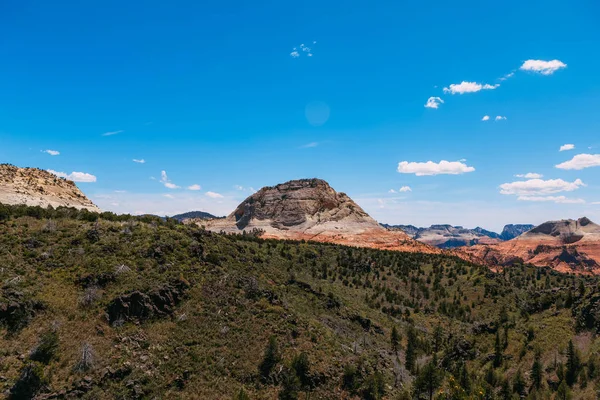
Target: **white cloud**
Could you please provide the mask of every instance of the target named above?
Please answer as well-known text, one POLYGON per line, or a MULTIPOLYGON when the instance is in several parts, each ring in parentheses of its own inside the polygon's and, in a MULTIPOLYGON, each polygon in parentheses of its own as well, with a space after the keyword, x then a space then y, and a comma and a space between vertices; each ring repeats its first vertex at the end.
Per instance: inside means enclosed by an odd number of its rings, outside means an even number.
POLYGON ((394 189, 390 189, 388 192, 388 193, 392 193, 393 194, 397 193, 394 189))
POLYGON ((145 160, 143 159, 133 159, 132 161, 136 163, 143 164, 145 163, 145 160))
POLYGON ((174 196, 170 194, 164 194, 163 196, 170 199, 175 199, 175 196, 174 196))
POLYGON ((193 184, 193 185, 187 187, 188 190, 197 191, 201 190, 201 186, 197 184, 193 184))
POLYGON ((559 149, 560 152, 565 151, 567 151, 575 149, 575 145, 573 144, 563 144, 559 149))
POLYGON ((493 85, 487 84, 479 84, 481 83, 463 81, 459 84, 452 84, 447 87, 443 89, 444 93, 459 94, 469 93, 473 93, 478 92, 482 90, 491 90, 495 89, 501 85, 497 84, 493 85))
POLYGON ((224 198, 224 196, 218 193, 210 191, 209 191, 205 193, 205 195, 211 198, 215 199, 219 198, 224 198))
POLYGON ((504 116, 496 116, 495 119, 495 121, 505 120, 508 119, 504 116))
POLYGON ((568 66, 559 60, 543 61, 545 60, 533 60, 531 59, 524 62, 520 69, 524 71, 529 71, 539 73, 545 75, 550 75, 559 69, 568 67, 568 66))
POLYGON ((429 108, 436 109, 440 106, 439 105, 444 103, 444 101, 439 97, 429 97, 424 107, 429 108))
POLYGON ((412 189, 408 186, 402 186, 399 190, 399 192, 412 192, 412 189))
POLYGON ((172 183, 169 179, 166 172, 167 171, 161 171, 161 177, 160 181, 166 188, 173 189, 179 189, 180 187, 172 183))
POLYGON ((234 188, 239 191, 243 191, 244 189, 244 187, 240 185, 234 185, 234 188))
POLYGON ((483 115, 482 121, 487 121, 491 118, 490 117, 489 115, 485 115, 484 117, 483 115))
POLYGON ((600 166, 600 154, 580 154, 575 156, 570 160, 557 165, 556 164, 556 168, 568 170, 579 170, 591 167, 595 167, 600 166))
MULTIPOLYGON (((308 57, 312 57, 313 55, 312 48, 307 46, 304 43, 300 44, 298 48, 294 46, 290 55, 293 58, 298 58, 303 54, 304 54, 308 57)), ((313 45, 317 43, 316 41, 312 41, 313 45)))
POLYGON ((103 133, 102 136, 109 136, 116 135, 125 131, 121 130, 118 130, 116 131, 111 131, 103 133))
POLYGON ((576 199, 568 198, 564 196, 519 196, 517 200, 523 201, 542 202, 552 202, 560 204, 582 204, 586 201, 582 199, 576 199))
POLYGON ((500 185, 500 193, 506 195, 534 196, 537 195, 547 195, 562 192, 568 192, 576 190, 586 185, 579 179, 577 179, 573 182, 568 182, 561 179, 552 179, 548 180, 536 179, 532 179, 525 181, 519 181, 500 185))
POLYGON ((55 150, 42 150, 43 153, 46 153, 52 156, 56 156, 60 155, 60 152, 55 150))
POLYGON ((511 72, 507 74, 500 78, 499 79, 500 81, 504 81, 512 77, 513 75, 514 77, 514 72, 511 72))
POLYGON ((593 202, 590 204, 596 205, 600 205, 600 202, 593 202))
POLYGON ((456 175, 475 171, 475 167, 468 166, 462 162, 458 161, 450 162, 442 159, 438 164, 432 161, 422 162, 412 162, 404 161, 400 162, 397 169, 399 173, 415 174, 417 176, 422 176, 444 174, 456 175))
POLYGON ((52 170, 46 170, 49 172, 59 177, 67 179, 76 182, 92 183, 97 181, 97 177, 88 173, 80 172, 73 172, 69 174, 52 170))
POLYGON ((304 145, 300 146, 300 148, 313 148, 318 146, 320 144, 317 142, 311 142, 309 143, 308 143, 304 145))
POLYGON ((542 174, 534 173, 528 173, 524 174, 520 174, 514 175, 519 178, 534 179, 538 179, 543 177, 543 175, 542 174))

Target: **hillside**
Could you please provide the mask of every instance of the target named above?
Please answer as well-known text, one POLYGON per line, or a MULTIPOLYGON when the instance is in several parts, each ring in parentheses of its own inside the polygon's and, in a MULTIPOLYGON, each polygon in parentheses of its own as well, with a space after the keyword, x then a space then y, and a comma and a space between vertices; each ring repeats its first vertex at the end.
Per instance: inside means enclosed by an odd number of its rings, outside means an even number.
POLYGON ((30 206, 53 207, 72 207, 97 212, 101 211, 78 189, 74 182, 58 177, 50 172, 34 168, 21 168, 7 164, 0 164, 0 203, 12 205, 16 205, 21 204, 30 206))
POLYGON ((548 221, 509 241, 498 244, 476 246, 463 250, 475 257, 484 261, 490 265, 497 265, 501 266, 510 265, 516 262, 524 262, 539 266, 548 266, 562 272, 587 273, 600 274, 600 226, 584 217, 577 220, 548 221))
POLYGON ((188 219, 206 220, 215 219, 221 218, 206 212, 200 211, 191 211, 189 212, 188 212, 171 216, 171 218, 181 221, 188 219))
POLYGON ((303 179, 291 181, 271 187, 264 187, 243 201, 230 215, 223 219, 201 222, 209 230, 216 232, 238 233, 260 231, 263 238, 270 238, 300 240, 308 240, 382 249, 436 253, 441 253, 438 249, 423 244, 412 239, 403 232, 392 232, 382 227, 346 194, 337 192, 324 180, 316 179, 303 179))
POLYGON ((0 205, 0 341, 1 389, 9 398, 156 399, 305 399, 373 399, 430 398, 431 392, 441 399, 508 398, 528 395, 542 399, 569 392, 577 399, 594 398, 598 381, 596 353, 600 343, 594 334, 600 331, 600 293, 597 278, 561 275, 550 270, 516 265, 499 275, 455 257, 432 254, 394 252, 321 243, 261 239, 251 235, 223 235, 160 218, 119 216, 66 209, 53 210, 0 205))

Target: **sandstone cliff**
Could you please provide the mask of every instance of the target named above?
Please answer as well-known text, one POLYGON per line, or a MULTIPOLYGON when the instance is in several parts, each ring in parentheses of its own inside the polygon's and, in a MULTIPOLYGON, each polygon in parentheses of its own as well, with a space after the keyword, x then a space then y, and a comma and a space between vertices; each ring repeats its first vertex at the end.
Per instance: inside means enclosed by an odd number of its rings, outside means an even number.
POLYGON ((13 205, 24 204, 22 205, 48 207, 48 206, 57 207, 62 206, 88 210, 100 213, 100 209, 89 200, 79 189, 74 182, 58 177, 51 173, 46 171, 34 168, 21 168, 6 164, 0 164, 0 203, 13 205))

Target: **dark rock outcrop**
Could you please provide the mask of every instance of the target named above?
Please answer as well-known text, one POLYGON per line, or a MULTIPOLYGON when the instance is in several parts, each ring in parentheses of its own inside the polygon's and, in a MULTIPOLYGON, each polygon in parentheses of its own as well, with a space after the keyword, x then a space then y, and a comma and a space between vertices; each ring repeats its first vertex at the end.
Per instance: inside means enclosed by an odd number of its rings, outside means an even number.
POLYGON ((107 315, 110 324, 128 321, 142 321, 154 318, 167 316, 172 314, 176 305, 182 300, 189 286, 187 282, 181 280, 156 288, 147 293, 137 291, 117 297, 110 302, 107 307, 107 315))

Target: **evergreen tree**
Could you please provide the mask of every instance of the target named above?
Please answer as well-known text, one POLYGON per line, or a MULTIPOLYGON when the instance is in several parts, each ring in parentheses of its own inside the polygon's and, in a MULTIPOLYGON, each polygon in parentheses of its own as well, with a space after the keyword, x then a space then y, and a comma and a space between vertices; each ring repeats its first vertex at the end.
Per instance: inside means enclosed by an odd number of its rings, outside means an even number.
POLYGON ((513 382, 513 392, 516 393, 521 396, 525 394, 525 382, 520 369, 518 369, 513 382))
POLYGON ((570 390, 564 379, 559 386, 557 392, 556 400, 569 400, 571 399, 571 395, 570 390))
POLYGON ((443 335, 443 331, 442 327, 438 324, 435 328, 433 334, 434 348, 434 352, 436 352, 437 353, 440 349, 442 343, 443 335))
POLYGON ((239 392, 234 396, 234 400, 250 400, 250 398, 243 388, 241 388, 239 392))
POLYGON ((263 359, 259 366, 259 371, 260 375, 264 382, 268 381, 268 380, 275 365, 281 361, 281 357, 275 336, 271 336, 268 344, 264 352, 263 359))
POLYGON ((571 339, 568 344, 567 353, 567 359, 565 375, 565 380, 568 386, 572 386, 576 381, 580 365, 579 364, 579 357, 571 339))
POLYGON ((299 379, 294 370, 288 370, 284 376, 281 389, 278 396, 278 400, 298 400, 299 394, 301 384, 299 379))
POLYGON ((301 385, 305 388, 308 388, 310 385, 310 363, 308 359, 308 355, 304 352, 303 352, 293 358, 291 366, 296 375, 300 381, 301 385))
POLYGON ((499 332, 497 330, 496 335, 494 349, 494 353, 493 366, 496 368, 500 366, 502 362, 503 356, 503 349, 501 344, 499 332))
POLYGON ((467 367, 467 366, 464 362, 461 366, 460 371, 459 381, 460 385, 465 391, 466 393, 470 393, 471 385, 469 373, 467 367))
POLYGON ((597 375, 597 366, 596 359, 595 355, 592 354, 589 359, 587 365, 587 370, 588 378, 591 380, 595 379, 597 375))
POLYGON ((500 400, 511 400, 512 394, 510 386, 510 383, 508 379, 504 379, 502 383, 501 388, 499 395, 500 400))
POLYGON ((429 400, 433 400, 433 395, 435 391, 439 386, 441 382, 441 376, 439 372, 436 363, 435 356, 434 360, 425 365, 425 367, 423 368, 415 381, 415 389, 420 393, 426 393, 429 399, 429 400))
POLYGON ((536 353, 533 364, 531 370, 531 374, 530 374, 533 386, 537 389, 541 387, 543 376, 543 366, 540 360, 541 356, 539 352, 536 353))
POLYGON ((391 336, 391 344, 392 350, 396 353, 398 352, 400 340, 400 336, 398 331, 395 325, 394 325, 392 329, 391 336))
POLYGON ((417 338, 415 329, 413 327, 409 327, 407 331, 407 343, 405 355, 405 365, 408 371, 414 372, 416 360, 416 342, 417 338))

